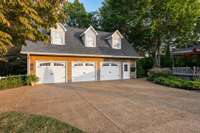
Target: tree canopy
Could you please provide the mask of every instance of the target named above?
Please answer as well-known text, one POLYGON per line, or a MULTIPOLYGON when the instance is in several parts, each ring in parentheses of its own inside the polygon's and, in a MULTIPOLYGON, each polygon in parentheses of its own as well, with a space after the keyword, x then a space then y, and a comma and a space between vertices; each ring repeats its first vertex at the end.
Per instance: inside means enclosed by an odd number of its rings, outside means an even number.
POLYGON ((91 24, 92 14, 87 12, 83 4, 78 0, 74 0, 74 2, 69 2, 65 3, 64 8, 64 10, 67 15, 67 24, 70 26, 83 28, 87 27, 91 24))
POLYGON ((62 0, 53 0, 55 1, 47 0, 36 1, 30 0, 4 0, 0 1, 0 56, 3 56, 7 51, 8 47, 12 46, 19 47, 20 47, 25 44, 26 39, 34 41, 39 40, 48 41, 48 35, 44 34, 50 27, 55 26, 56 23, 62 21, 64 17, 63 9, 62 4, 61 5, 62 0))
POLYGON ((161 48, 164 45, 175 45, 179 47, 184 46, 190 42, 196 41, 199 39, 199 35, 200 1, 198 0, 138 0, 105 0, 102 7, 100 11, 101 17, 101 25, 102 29, 106 30, 111 31, 118 29, 129 39, 129 41, 133 42, 137 49, 144 52, 148 52, 152 56, 154 57, 154 63, 156 66, 160 66, 160 58, 161 48))

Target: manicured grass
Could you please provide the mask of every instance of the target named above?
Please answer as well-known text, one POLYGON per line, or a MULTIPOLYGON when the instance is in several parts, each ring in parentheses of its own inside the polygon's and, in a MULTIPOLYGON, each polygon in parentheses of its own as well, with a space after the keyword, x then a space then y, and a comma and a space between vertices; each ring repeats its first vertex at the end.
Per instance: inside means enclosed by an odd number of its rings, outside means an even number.
POLYGON ((6 112, 8 113, 1 113, 0 116, 0 133, 82 133, 84 132, 76 128, 52 118, 45 117, 37 115, 28 114, 24 113, 10 112, 6 112))
POLYGON ((172 87, 185 89, 192 90, 200 90, 200 81, 197 81, 187 80, 171 75, 155 74, 147 79, 149 79, 149 80, 154 82, 155 83, 168 86, 172 87))

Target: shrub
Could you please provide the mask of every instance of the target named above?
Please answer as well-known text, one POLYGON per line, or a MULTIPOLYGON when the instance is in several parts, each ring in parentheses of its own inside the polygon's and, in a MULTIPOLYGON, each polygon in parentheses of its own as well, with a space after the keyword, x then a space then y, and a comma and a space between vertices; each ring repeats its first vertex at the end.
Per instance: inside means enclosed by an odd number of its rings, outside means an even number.
POLYGON ((165 51, 165 55, 161 56, 161 67, 163 67, 163 68, 167 67, 171 68, 172 66, 172 57, 170 51, 170 47, 171 46, 167 45, 165 51))
POLYGON ((13 88, 22 86, 26 84, 25 80, 25 76, 18 75, 20 76, 8 76, 0 80, 0 89, 2 89, 13 88))
POLYGON ((168 68, 153 68, 148 71, 148 76, 152 76, 156 74, 157 75, 166 75, 171 74, 171 70, 168 68))
POLYGON ((196 80, 197 81, 185 80, 180 78, 169 74, 160 74, 157 73, 152 75, 147 79, 155 83, 168 86, 173 87, 186 89, 190 89, 194 90, 196 89, 200 89, 200 81, 196 80))
POLYGON ((15 76, 8 76, 1 79, 0 80, 0 89, 5 89, 14 88, 26 85, 32 85, 30 84, 34 83, 38 81, 38 78, 34 75, 24 76, 26 75, 19 75, 15 76))
POLYGON ((30 84, 34 83, 38 82, 39 78, 34 75, 28 75, 26 79, 27 86, 28 85, 32 85, 30 84))
POLYGON ((138 62, 137 60, 137 77, 140 78, 148 76, 147 75, 148 70, 152 68, 153 66, 153 58, 151 57, 147 57, 149 58, 146 57, 142 59, 141 58, 138 62))

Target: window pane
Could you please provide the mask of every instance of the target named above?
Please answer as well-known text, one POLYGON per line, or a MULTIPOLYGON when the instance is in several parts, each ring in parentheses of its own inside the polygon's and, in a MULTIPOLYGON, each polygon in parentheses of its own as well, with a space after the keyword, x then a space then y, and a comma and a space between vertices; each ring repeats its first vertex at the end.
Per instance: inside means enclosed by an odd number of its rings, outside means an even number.
POLYGON ((119 49, 121 48, 121 39, 119 38, 117 39, 115 39, 114 42, 113 47, 119 49))
POLYGON ((79 64, 74 64, 74 66, 83 66, 83 64, 81 63, 77 63, 79 64))
POLYGON ((94 64, 88 63, 86 63, 85 66, 94 66, 94 64))
POLYGON ((95 44, 93 43, 95 42, 93 38, 92 37, 88 37, 87 42, 86 46, 87 45, 89 47, 94 47, 95 44))
POLYGON ((131 67, 131 72, 135 72, 136 70, 136 68, 135 67, 131 67))
POLYGON ((58 32, 53 32, 53 44, 62 44, 62 34, 58 32))
POLYGON ((111 66, 119 66, 116 64, 112 63, 111 66))
POLYGON ((64 64, 60 63, 54 63, 54 66, 64 66, 64 64))
POLYGON ((128 65, 126 63, 124 66, 124 71, 127 72, 128 70, 128 65))
POLYGON ((103 66, 109 66, 109 63, 104 63, 103 66))
POLYGON ((50 66, 50 63, 40 63, 40 66, 50 66))

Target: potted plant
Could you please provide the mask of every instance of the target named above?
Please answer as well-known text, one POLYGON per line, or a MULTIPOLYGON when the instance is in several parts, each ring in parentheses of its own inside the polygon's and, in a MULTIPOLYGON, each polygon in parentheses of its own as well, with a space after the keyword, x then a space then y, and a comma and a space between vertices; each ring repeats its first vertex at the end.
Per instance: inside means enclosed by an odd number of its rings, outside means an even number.
POLYGON ((37 76, 33 75, 28 75, 26 81, 28 86, 29 85, 34 86, 36 83, 37 81, 38 83, 39 79, 37 76))

